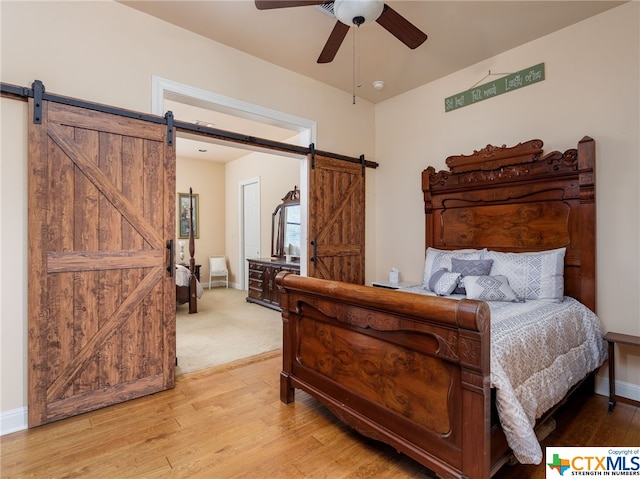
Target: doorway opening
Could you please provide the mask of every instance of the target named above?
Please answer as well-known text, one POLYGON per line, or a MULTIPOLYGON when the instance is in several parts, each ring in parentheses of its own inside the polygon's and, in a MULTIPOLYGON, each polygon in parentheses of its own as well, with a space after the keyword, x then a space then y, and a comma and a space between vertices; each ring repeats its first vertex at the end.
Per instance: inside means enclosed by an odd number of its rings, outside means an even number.
MULTIPOLYGON (((306 147, 316 141, 317 122, 235 99, 159 77, 152 76, 152 113, 163 116, 166 111, 171 110, 178 121, 190 121, 203 125, 265 139, 295 144, 306 147)), ((198 154, 197 159, 204 159, 203 153, 224 163, 229 162, 254 152, 260 152, 283 158, 296 158, 299 166, 299 175, 297 185, 301 192, 301 224, 302 232, 300 257, 301 275, 307 275, 306 261, 307 255, 306 242, 307 208, 308 202, 307 173, 308 169, 306 156, 287 153, 249 144, 239 144, 221 140, 216 140, 192 133, 179 133, 177 137, 177 158, 198 154)), ((236 244, 227 244, 226 248, 233 252, 229 256, 237 273, 235 283, 236 287, 243 288, 246 284, 246 257, 244 253, 244 241, 245 233, 242 229, 242 211, 239 203, 234 218, 227 217, 225 224, 238 224, 236 244)), ((226 188, 236 188, 241 191, 243 185, 239 181, 237 185, 226 184, 226 188)), ((295 185, 289 185, 283 195, 295 185)), ((227 214, 232 214, 227 208, 227 214)))
MULTIPOLYGON (((235 270, 234 280, 230 286, 248 294, 249 280, 248 258, 267 257, 271 255, 270 241, 265 238, 271 238, 271 214, 284 195, 296 186, 303 192, 307 193, 307 158, 303 155, 289 154, 252 145, 239 144, 178 130, 176 137, 177 184, 181 182, 180 176, 187 171, 186 165, 204 165, 203 161, 218 163, 217 170, 207 164, 207 171, 219 171, 225 178, 212 187, 225 188, 224 196, 220 201, 224 203, 223 224, 225 235, 224 247, 231 271, 235 270), (274 181, 274 172, 280 172, 278 181, 274 181), (288 168, 295 168, 295 174, 287 172, 288 168)), ((315 140, 316 123, 310 121, 159 78, 153 77, 153 113, 163 116, 166 111, 172 111, 175 119, 182 122, 193 122, 201 126, 235 132, 244 135, 306 147, 315 140)), ((198 313, 205 313, 212 292, 216 300, 216 315, 235 310, 231 304, 252 308, 250 315, 240 313, 226 316, 227 332, 199 331, 196 336, 202 339, 209 337, 208 345, 198 353, 199 345, 189 343, 191 321, 183 321, 177 325, 178 367, 177 374, 182 374, 213 359, 209 350, 232 329, 242 331, 246 315, 258 323, 244 332, 241 343, 248 347, 253 341, 259 344, 253 354, 271 349, 273 344, 281 347, 281 321, 277 312, 244 301, 240 291, 213 291, 206 293, 198 313), (259 336, 260 340, 250 339, 259 336)), ((206 213, 204 207, 208 185, 200 191, 200 245, 195 249, 202 265, 209 252, 204 244, 206 213)), ((218 349, 216 361, 239 353, 236 346, 227 345, 218 349)), ((307 197, 303 196, 301 203, 304 212, 302 221, 304 234, 300 245, 306 245, 307 197)), ((301 247, 301 274, 306 275, 306 248, 301 247)), ((188 181, 203 181, 197 177, 188 181)), ((201 278, 206 283, 207 275, 201 278)))

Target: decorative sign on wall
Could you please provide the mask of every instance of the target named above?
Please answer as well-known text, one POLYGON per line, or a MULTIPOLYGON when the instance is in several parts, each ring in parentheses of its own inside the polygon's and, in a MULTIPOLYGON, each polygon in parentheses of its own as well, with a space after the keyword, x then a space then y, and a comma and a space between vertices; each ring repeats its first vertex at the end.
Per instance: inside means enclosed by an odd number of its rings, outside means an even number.
POLYGON ((542 63, 531 67, 508 75, 496 80, 477 86, 458 94, 449 97, 445 99, 445 112, 447 112, 473 104, 486 99, 490 98, 545 80, 544 63, 542 63))

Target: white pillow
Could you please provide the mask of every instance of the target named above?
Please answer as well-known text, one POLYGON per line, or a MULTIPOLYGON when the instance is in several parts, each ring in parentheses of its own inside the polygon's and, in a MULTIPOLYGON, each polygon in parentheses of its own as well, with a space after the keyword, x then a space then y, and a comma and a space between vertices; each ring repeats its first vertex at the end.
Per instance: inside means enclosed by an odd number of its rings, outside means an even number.
POLYGON ((423 286, 426 290, 431 291, 429 287, 429 281, 433 273, 440 269, 445 269, 448 271, 452 270, 451 259, 455 257, 455 258, 471 260, 474 259, 480 259, 483 250, 470 249, 456 250, 442 250, 430 247, 428 247, 426 252, 425 265, 423 275, 423 286))
POLYGON ((566 248, 528 253, 507 253, 485 250, 482 255, 482 259, 493 259, 490 276, 506 276, 511 287, 519 300, 532 300, 543 299, 561 301, 564 296, 564 259, 566 248))
POLYGON ((472 299, 486 301, 501 301, 512 302, 517 301, 516 295, 510 286, 508 280, 505 276, 466 276, 462 278, 466 292, 467 299, 472 299))

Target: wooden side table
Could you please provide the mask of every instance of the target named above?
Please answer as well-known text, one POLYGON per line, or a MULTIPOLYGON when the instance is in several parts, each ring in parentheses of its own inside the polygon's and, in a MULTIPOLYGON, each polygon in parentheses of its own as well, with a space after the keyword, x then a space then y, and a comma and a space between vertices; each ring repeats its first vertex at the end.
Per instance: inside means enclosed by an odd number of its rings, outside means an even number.
POLYGON ((604 338, 608 343, 609 378, 609 399, 608 412, 611 413, 617 401, 623 402, 640 408, 640 401, 638 401, 621 396, 615 395, 615 343, 633 346, 640 347, 640 337, 632 335, 623 334, 612 332, 608 332, 604 338))

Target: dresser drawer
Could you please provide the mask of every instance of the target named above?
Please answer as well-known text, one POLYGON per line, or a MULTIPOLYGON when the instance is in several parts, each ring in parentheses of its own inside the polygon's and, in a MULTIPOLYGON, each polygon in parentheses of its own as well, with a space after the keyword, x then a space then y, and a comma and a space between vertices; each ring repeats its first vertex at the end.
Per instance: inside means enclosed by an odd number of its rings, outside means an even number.
POLYGON ((262 288, 260 284, 258 287, 250 285, 248 291, 248 296, 251 298, 259 300, 263 300, 264 296, 264 293, 262 288))
POLYGON ((250 269, 249 272, 249 280, 261 280, 264 274, 264 272, 263 271, 250 269))

